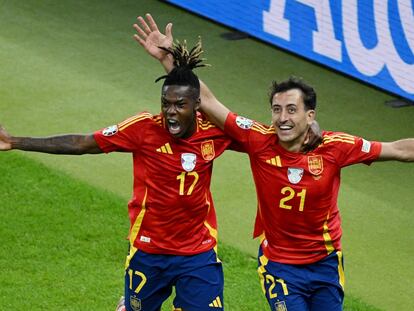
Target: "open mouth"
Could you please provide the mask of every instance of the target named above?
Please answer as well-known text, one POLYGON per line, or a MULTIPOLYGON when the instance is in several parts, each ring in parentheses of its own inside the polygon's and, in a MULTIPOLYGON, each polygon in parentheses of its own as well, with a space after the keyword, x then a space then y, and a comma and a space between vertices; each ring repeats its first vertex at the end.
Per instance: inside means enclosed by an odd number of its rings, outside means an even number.
POLYGON ((169 132, 173 135, 175 135, 179 134, 181 130, 181 126, 179 122, 176 120, 171 119, 167 119, 167 124, 169 132))

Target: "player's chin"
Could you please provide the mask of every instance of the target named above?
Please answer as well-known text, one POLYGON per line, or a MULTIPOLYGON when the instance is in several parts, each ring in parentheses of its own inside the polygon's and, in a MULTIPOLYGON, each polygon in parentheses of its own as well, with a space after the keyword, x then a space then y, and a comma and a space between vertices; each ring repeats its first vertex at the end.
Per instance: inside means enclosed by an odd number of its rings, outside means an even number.
POLYGON ((181 126, 178 128, 169 128, 169 132, 173 137, 178 138, 182 138, 184 139, 190 137, 192 134, 192 132, 189 128, 185 126, 181 126))
POLYGON ((185 138, 185 133, 182 131, 170 131, 171 136, 173 136, 175 138, 185 138))
POLYGON ((182 136, 182 132, 184 132, 180 129, 182 128, 176 128, 168 127, 168 130, 171 135, 177 138, 181 137, 182 136))
POLYGON ((281 142, 289 142, 293 140, 294 140, 295 136, 291 131, 278 131, 277 134, 278 137, 281 142))

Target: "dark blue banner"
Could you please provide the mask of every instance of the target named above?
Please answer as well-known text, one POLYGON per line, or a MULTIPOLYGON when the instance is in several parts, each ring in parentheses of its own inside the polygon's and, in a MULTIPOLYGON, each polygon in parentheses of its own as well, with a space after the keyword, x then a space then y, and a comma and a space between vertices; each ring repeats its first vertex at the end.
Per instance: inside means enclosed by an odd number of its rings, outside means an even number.
POLYGON ((325 65, 410 100, 414 100, 414 0, 285 0, 166 0, 177 5, 275 45, 325 65))

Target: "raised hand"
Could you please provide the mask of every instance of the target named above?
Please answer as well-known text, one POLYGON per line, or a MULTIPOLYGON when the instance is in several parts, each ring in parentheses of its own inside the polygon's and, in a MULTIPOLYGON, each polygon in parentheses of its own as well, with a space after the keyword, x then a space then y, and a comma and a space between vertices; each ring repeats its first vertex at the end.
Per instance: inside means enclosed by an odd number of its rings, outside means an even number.
POLYGON ((318 147, 323 141, 322 132, 319 125, 317 121, 313 121, 309 129, 306 137, 304 143, 301 148, 301 152, 306 153, 311 151, 318 147))
MULTIPOLYGON (((168 61, 169 54, 163 50, 158 47, 170 48, 173 43, 172 28, 172 23, 167 23, 165 30, 165 34, 162 34, 159 30, 157 25, 153 18, 150 14, 145 14, 146 20, 141 16, 137 17, 138 23, 133 25, 137 32, 133 37, 148 53, 150 55, 162 62, 168 61)), ((172 59, 171 62, 172 65, 172 59)))
POLYGON ((6 151, 11 149, 11 137, 5 129, 0 125, 0 151, 6 151))

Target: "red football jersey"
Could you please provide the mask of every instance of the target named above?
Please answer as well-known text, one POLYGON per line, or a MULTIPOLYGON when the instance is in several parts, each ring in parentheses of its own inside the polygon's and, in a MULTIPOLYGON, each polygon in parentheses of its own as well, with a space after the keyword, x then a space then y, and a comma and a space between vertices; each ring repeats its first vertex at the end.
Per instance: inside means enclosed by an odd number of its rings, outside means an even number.
POLYGON ((361 162, 368 164, 377 159, 381 150, 381 144, 377 142, 370 142, 358 137, 343 133, 335 132, 323 132, 323 143, 312 152, 305 154, 288 152, 279 144, 275 129, 230 113, 227 118, 224 131, 241 144, 249 155, 251 167, 257 192, 258 206, 254 233, 254 237, 262 236, 263 251, 267 258, 277 262, 291 264, 304 264, 316 262, 336 250, 341 250, 341 222, 337 204, 337 200, 340 182, 340 171, 342 167, 361 162))
POLYGON ((164 119, 161 114, 154 116, 148 113, 142 113, 118 124, 96 132, 94 136, 100 148, 105 152, 119 151, 132 153, 134 175, 133 196, 128 205, 129 215, 131 225, 129 233, 131 244, 135 249, 140 249, 148 253, 182 255, 188 255, 200 253, 211 249, 216 245, 217 233, 217 223, 210 188, 213 160, 224 152, 231 144, 231 140, 225 136, 223 132, 201 116, 197 116, 197 128, 195 133, 187 139, 174 138, 166 128, 164 119))

